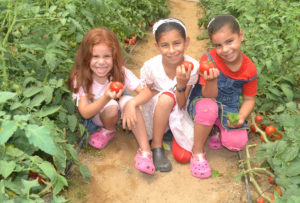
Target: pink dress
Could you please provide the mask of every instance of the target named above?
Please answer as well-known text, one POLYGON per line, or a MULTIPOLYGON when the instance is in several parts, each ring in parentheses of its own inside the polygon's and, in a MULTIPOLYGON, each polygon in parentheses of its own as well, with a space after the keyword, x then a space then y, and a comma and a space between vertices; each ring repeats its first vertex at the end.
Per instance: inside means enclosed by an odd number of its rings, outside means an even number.
MULTIPOLYGON (((142 85, 141 80, 138 79, 134 74, 134 73, 125 67, 123 67, 125 72, 125 77, 124 88, 133 91, 140 85, 142 85)), ((112 105, 117 105, 122 111, 122 108, 129 99, 132 97, 128 95, 124 95, 120 98, 119 103, 115 100, 110 100, 101 111, 96 114, 92 119, 92 120, 95 124, 99 126, 103 126, 102 122, 101 122, 99 114, 104 111, 105 108, 112 105)), ((104 94, 106 86, 110 83, 108 79, 105 83, 106 84, 101 84, 95 81, 93 81, 92 88, 92 94, 96 95, 92 98, 95 100, 102 96, 104 94)), ((87 95, 84 91, 82 87, 80 87, 78 93, 72 93, 73 99, 76 99, 76 104, 78 107, 78 103, 81 96, 85 96, 87 95)))
MULTIPOLYGON (((158 55, 145 62, 141 70, 141 78, 145 84, 153 87, 151 88, 160 92, 160 93, 154 96, 150 101, 143 105, 142 110, 146 126, 146 128, 149 139, 152 139, 153 135, 152 133, 153 125, 153 116, 155 107, 159 96, 164 92, 170 92, 174 94, 174 90, 176 83, 177 85, 176 76, 173 80, 168 77, 165 72, 162 63, 162 55, 158 55)), ((189 117, 185 109, 179 109, 178 105, 176 105, 171 113, 169 120, 169 125, 166 131, 170 128, 176 141, 183 140, 185 147, 189 149, 193 145, 188 141, 194 138, 188 139, 183 137, 188 136, 193 135, 193 121, 189 117)), ((193 85, 197 82, 198 78, 197 70, 199 66, 199 62, 193 58, 185 54, 184 59, 185 61, 189 61, 193 63, 194 67, 187 85, 193 85)))

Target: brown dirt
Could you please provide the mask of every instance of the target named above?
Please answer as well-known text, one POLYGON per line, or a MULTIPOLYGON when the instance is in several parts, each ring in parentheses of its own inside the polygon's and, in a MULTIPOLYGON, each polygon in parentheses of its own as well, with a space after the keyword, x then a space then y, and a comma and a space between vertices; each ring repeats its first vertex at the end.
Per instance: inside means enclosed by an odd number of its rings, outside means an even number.
MULTIPOLYGON (((83 164, 88 166, 91 174, 90 183, 84 183, 76 167, 73 167, 68 177, 69 187, 63 195, 72 200, 72 202, 107 203, 143 203, 177 203, 181 202, 194 203, 192 202, 225 203, 248 202, 246 189, 243 181, 233 182, 233 178, 237 175, 239 170, 238 157, 236 152, 232 152, 225 149, 214 151, 206 147, 207 157, 212 168, 222 174, 223 176, 206 179, 198 179, 191 176, 189 169, 190 165, 177 163, 174 159, 170 151, 167 152, 168 156, 172 163, 173 167, 172 171, 167 173, 156 172, 154 176, 141 173, 135 169, 133 160, 138 147, 133 134, 119 130, 114 138, 105 149, 100 151, 86 145, 81 149, 80 158, 83 164)), ((206 40, 198 41, 196 38, 200 31, 197 24, 199 18, 203 13, 195 1, 173 0, 169 0, 170 16, 181 19, 186 25, 187 29, 187 35, 191 38, 191 42, 186 53, 198 60, 206 50, 206 40)), ((150 29, 147 38, 140 41, 134 48, 127 63, 127 67, 131 69, 139 77, 139 70, 145 61, 159 53, 154 44, 154 39, 150 29)), ((249 135, 249 143, 258 142, 258 137, 249 135)), ((255 199, 258 197, 257 193, 252 192, 252 198, 255 199)), ((254 191, 251 185, 251 191, 254 191)))

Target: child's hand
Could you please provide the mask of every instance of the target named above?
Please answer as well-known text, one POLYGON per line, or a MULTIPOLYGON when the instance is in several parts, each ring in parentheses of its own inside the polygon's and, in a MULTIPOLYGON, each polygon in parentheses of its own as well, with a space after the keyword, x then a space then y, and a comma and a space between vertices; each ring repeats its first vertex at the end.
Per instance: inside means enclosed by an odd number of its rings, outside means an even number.
POLYGON ((104 95, 112 99, 116 99, 121 97, 124 91, 124 88, 119 90, 119 91, 117 94, 115 91, 111 90, 110 85, 112 82, 110 82, 106 87, 104 95))
POLYGON ((130 131, 133 127, 134 129, 137 121, 136 114, 136 105, 134 100, 132 99, 125 104, 122 114, 121 119, 122 117, 122 125, 123 129, 126 129, 126 125, 130 131))
POLYGON ((245 119, 241 118, 240 114, 238 113, 228 113, 226 117, 228 118, 227 123, 228 127, 231 128, 240 128, 242 125, 243 127, 243 125, 245 121, 245 119))
POLYGON ((184 64, 179 65, 181 66, 177 66, 176 70, 176 74, 177 86, 182 87, 186 87, 188 81, 189 81, 192 69, 191 64, 190 66, 186 71, 186 68, 184 64))
POLYGON ((218 78, 220 74, 219 70, 216 68, 210 68, 208 72, 206 71, 203 72, 205 73, 201 73, 198 69, 198 74, 199 74, 206 80, 213 80, 218 78))

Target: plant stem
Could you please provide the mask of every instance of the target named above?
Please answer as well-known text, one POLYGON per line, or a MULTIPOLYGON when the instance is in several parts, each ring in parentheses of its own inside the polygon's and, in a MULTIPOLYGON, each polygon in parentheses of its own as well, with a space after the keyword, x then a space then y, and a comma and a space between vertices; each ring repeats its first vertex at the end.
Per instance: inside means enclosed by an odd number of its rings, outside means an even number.
MULTIPOLYGON (((245 160, 247 171, 249 171, 249 179, 252 184, 253 184, 259 195, 263 196, 262 197, 270 202, 271 202, 271 199, 267 196, 265 196, 260 187, 256 181, 252 172, 253 172, 253 170, 250 163, 250 157, 249 148, 253 147, 257 147, 256 146, 255 144, 251 145, 247 145, 245 150, 246 152, 246 160, 245 160)), ((257 168, 254 169, 257 170, 257 168)))
MULTIPOLYGON (((2 43, 3 48, 5 48, 8 38, 16 22, 17 14, 17 10, 18 6, 17 3, 15 4, 13 20, 9 27, 7 32, 2 43)), ((4 57, 5 51, 1 51, 2 60, 3 76, 3 81, 5 85, 7 85, 8 79, 6 63, 4 57)))

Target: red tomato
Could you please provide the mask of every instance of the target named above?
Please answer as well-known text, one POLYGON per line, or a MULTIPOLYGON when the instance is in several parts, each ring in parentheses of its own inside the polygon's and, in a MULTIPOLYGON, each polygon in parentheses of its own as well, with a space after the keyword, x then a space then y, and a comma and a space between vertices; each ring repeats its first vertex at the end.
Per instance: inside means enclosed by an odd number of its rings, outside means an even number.
POLYGON ((277 187, 275 189, 280 196, 282 195, 281 188, 280 190, 279 186, 275 186, 277 187))
POLYGON ((38 176, 38 181, 40 185, 43 184, 43 178, 40 176, 38 176))
POLYGON ((255 118, 255 122, 258 123, 260 123, 262 121, 263 117, 262 115, 257 115, 255 118))
POLYGON ((154 23, 152 22, 150 22, 149 25, 151 27, 153 27, 154 23))
POLYGON ((201 61, 200 64, 199 70, 203 75, 206 70, 208 75, 209 73, 209 69, 214 68, 214 64, 208 60, 206 61, 201 61))
POLYGON ((29 177, 33 179, 36 179, 38 177, 38 173, 31 171, 29 171, 29 177))
POLYGON ((129 43, 130 39, 128 38, 126 38, 125 41, 127 43, 129 43))
POLYGON ((270 176, 268 178, 269 183, 271 184, 275 184, 275 180, 270 176))
POLYGON ((134 45, 136 43, 136 39, 131 39, 129 43, 132 45, 134 45))
POLYGON ((194 67, 192 62, 186 61, 185 61, 180 64, 183 65, 184 65, 185 70, 188 70, 189 66, 190 65, 191 65, 191 69, 192 71, 194 67))
POLYGON ((273 202, 275 199, 275 197, 273 196, 270 198, 273 202))
POLYGON ((267 126, 265 129, 265 132, 267 136, 271 135, 271 134, 276 132, 276 128, 274 126, 270 125, 271 126, 267 126))
POLYGON ((259 197, 261 198, 257 199, 257 203, 264 203, 264 198, 263 197, 259 197))
POLYGON ((260 139, 264 142, 265 142, 264 138, 261 134, 260 136, 260 139))
POLYGON ((280 134, 276 134, 275 137, 277 140, 281 140, 282 139, 282 135, 280 134))
POLYGON ((255 126, 253 125, 251 125, 250 128, 251 131, 255 133, 256 131, 255 126))
POLYGON ((123 84, 121 82, 113 81, 112 83, 111 81, 110 88, 111 90, 116 92, 117 93, 121 90, 119 89, 123 89, 123 84))

